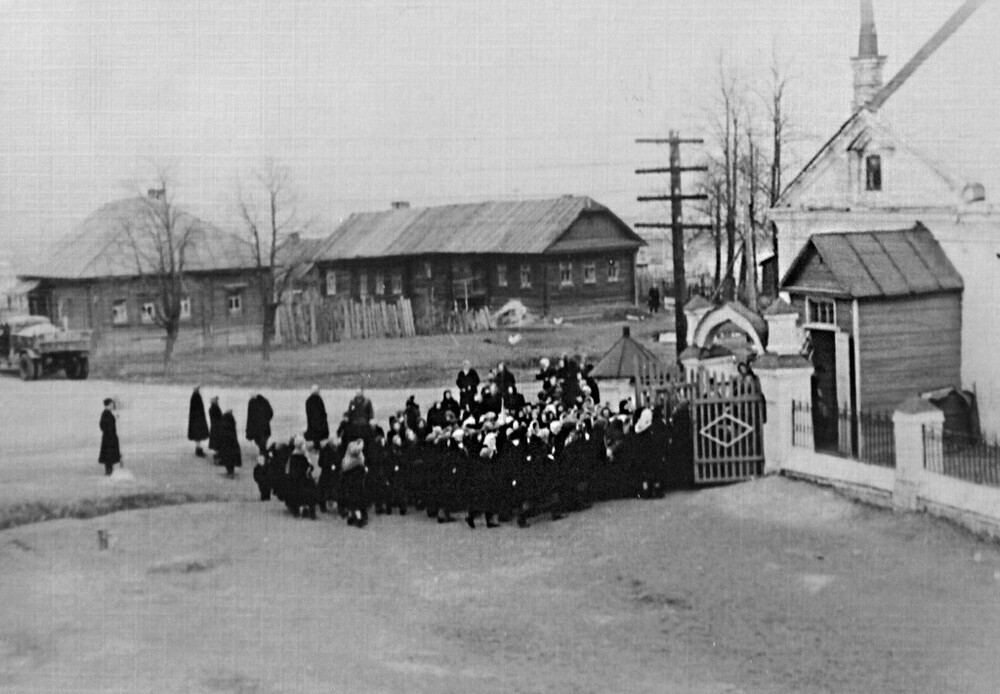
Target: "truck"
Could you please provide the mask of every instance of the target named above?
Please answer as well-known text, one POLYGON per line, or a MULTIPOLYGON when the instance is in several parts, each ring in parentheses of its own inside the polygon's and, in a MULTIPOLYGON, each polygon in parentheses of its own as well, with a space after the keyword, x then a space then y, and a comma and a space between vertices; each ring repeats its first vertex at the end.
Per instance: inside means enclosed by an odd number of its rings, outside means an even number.
POLYGON ((69 379, 85 379, 88 375, 92 331, 63 329, 54 325, 46 316, 15 316, 5 319, 0 336, 0 370, 18 372, 23 380, 30 381, 63 370, 69 379))

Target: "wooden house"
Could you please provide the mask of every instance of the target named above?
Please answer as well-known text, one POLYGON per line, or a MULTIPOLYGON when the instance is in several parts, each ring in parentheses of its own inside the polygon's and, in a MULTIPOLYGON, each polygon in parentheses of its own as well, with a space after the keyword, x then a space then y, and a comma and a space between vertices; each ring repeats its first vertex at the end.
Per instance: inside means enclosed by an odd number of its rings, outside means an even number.
MULTIPOLYGON (((56 324, 93 330, 97 345, 129 351, 162 350, 163 329, 154 320, 158 304, 157 285, 150 275, 150 264, 157 253, 146 225, 151 224, 150 209, 161 203, 152 197, 158 192, 150 191, 150 198, 135 197, 109 202, 84 219, 69 236, 18 276, 27 295, 30 314, 46 315, 56 324)), ((181 341, 194 334, 201 345, 205 339, 241 344, 258 340, 263 314, 254 283, 258 270, 243 240, 175 207, 177 228, 192 229, 186 240, 184 277, 187 293, 181 304, 181 341)))
POLYGON ((635 266, 637 249, 645 242, 610 210, 587 197, 565 196, 551 199, 493 202, 414 208, 398 202, 390 210, 353 214, 331 233, 313 260, 327 301, 375 299, 381 301, 410 298, 417 322, 434 322, 434 315, 457 308, 498 307, 515 298, 534 311, 546 314, 635 302, 635 266))
POLYGON ((795 258, 780 285, 802 318, 814 371, 812 402, 816 446, 835 446, 844 436, 841 413, 890 412, 910 395, 961 384, 963 280, 930 231, 921 224, 905 230, 813 234, 795 258))

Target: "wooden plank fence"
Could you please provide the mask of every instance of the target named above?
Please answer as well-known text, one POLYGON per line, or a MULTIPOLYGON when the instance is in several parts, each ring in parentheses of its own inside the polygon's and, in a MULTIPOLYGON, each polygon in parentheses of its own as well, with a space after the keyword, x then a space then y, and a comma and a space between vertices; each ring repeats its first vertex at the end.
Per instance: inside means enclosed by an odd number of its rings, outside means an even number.
MULTIPOLYGON (((404 298, 391 302, 370 300, 362 301, 323 302, 319 297, 301 296, 294 298, 288 297, 278 309, 276 317, 276 344, 313 344, 362 339, 412 337, 418 333, 410 299, 404 298)), ((424 325, 422 332, 430 330, 434 332, 468 333, 495 329, 495 323, 488 309, 462 310, 457 308, 440 316, 433 326, 424 325)))

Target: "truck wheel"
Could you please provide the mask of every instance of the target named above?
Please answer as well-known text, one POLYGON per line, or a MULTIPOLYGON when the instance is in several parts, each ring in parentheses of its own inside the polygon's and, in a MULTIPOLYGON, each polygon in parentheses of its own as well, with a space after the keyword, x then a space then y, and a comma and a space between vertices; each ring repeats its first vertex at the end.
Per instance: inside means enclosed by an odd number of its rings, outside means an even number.
POLYGON ((22 355, 19 361, 19 372, 22 380, 27 381, 33 380, 35 377, 35 364, 28 356, 22 355))

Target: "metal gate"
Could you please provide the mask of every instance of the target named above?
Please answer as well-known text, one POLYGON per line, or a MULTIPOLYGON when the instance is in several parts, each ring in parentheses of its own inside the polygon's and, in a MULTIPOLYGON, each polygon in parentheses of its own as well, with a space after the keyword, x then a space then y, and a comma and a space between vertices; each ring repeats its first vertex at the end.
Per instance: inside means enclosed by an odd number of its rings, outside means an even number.
POLYGON ((706 484, 739 481, 762 475, 764 466, 763 440, 764 402, 759 382, 755 377, 736 377, 725 380, 705 380, 698 383, 691 398, 694 480, 696 484, 706 484))
POLYGON ((765 418, 764 400, 757 377, 714 378, 704 371, 693 381, 685 380, 682 370, 655 364, 635 365, 636 403, 641 407, 660 407, 666 418, 683 403, 689 403, 691 419, 693 480, 697 485, 739 481, 762 475, 764 466, 763 439, 763 425, 765 418))

